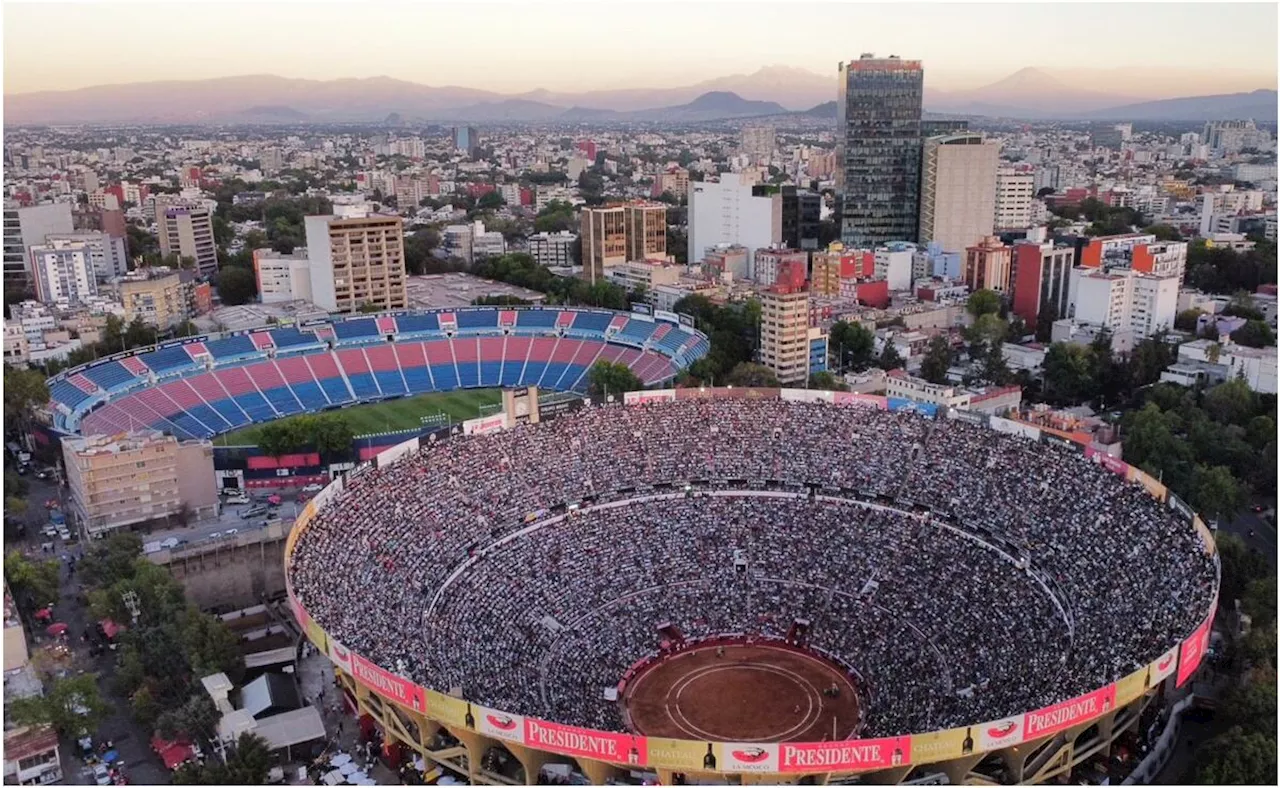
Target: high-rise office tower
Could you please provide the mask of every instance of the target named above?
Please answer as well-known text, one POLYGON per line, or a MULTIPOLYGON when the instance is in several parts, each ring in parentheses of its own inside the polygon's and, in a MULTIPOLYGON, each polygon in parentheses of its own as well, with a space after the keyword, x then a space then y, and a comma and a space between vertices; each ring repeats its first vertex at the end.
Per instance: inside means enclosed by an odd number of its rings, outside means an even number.
POLYGON ((217 250, 212 226, 213 209, 204 202, 157 203, 156 219, 158 227, 159 248, 162 256, 176 254, 181 258, 192 258, 195 262, 195 271, 204 276, 214 275, 218 270, 217 250))
POLYGON ((837 174, 842 242, 857 248, 874 247, 890 241, 916 241, 918 228, 923 72, 920 61, 863 54, 858 60, 839 64, 837 152, 840 165, 837 174))
POLYGON ((920 195, 919 243, 923 246, 935 241, 947 252, 959 252, 992 234, 995 210, 999 144, 994 141, 986 141, 979 133, 964 132, 927 138, 924 143, 920 195))
POLYGON ((750 157, 752 164, 766 164, 772 159, 776 146, 776 131, 773 126, 765 125, 747 125, 740 130, 740 149, 742 153, 750 157))
POLYGON ((625 213, 621 203, 593 208, 584 208, 581 212, 581 229, 583 278, 592 284, 605 276, 605 269, 626 262, 628 250, 625 213))
POLYGON ((72 204, 66 202, 24 207, 20 207, 15 203, 6 202, 3 213, 3 284, 6 289, 21 290, 34 283, 28 249, 32 246, 44 243, 48 234, 73 232, 72 204))
POLYGON ((627 256, 629 261, 663 258, 667 255, 666 244, 667 238, 666 205, 662 203, 651 203, 636 201, 625 205, 625 226, 627 238, 627 256))
POLYGON ((473 156, 479 144, 479 138, 477 130, 474 127, 466 126, 453 127, 453 139, 455 148, 458 152, 466 154, 468 156, 473 156))

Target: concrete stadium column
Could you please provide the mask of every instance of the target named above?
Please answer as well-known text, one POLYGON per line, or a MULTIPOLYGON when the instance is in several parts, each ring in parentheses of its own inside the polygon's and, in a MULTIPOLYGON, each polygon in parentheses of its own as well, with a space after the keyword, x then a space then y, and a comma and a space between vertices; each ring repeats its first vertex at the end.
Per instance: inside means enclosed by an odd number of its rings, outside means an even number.
POLYGON ((464 729, 446 729, 466 748, 467 754, 468 778, 470 784, 479 784, 477 780, 480 772, 480 762, 490 743, 484 737, 472 731, 464 729))
POLYGON ((796 775, 776 775, 754 774, 743 774, 741 784, 744 785, 792 785, 796 783, 800 777, 796 775))
POLYGON ((594 785, 606 785, 608 781, 618 770, 615 766, 599 761, 584 759, 578 759, 579 766, 583 772, 594 785))
POLYGON ((525 785, 536 785, 538 776, 541 769, 551 758, 548 754, 519 744, 507 742, 503 744, 521 764, 525 773, 525 785))
POLYGON ((946 774, 951 785, 961 785, 965 783, 965 778, 972 769, 983 760, 983 755, 979 754, 968 757, 944 762, 929 767, 946 774))
POLYGON ((670 769, 663 769, 659 768, 655 770, 658 776, 658 780, 659 784, 666 786, 674 785, 674 771, 670 769))
POLYGON ((1019 747, 1013 747, 1002 753, 1002 758, 1009 773, 1013 783, 1020 784, 1025 781, 1025 770, 1026 762, 1030 754, 1030 750, 1019 747))
POLYGON ((867 783, 884 785, 887 784, 899 784, 910 772, 913 767, 906 765, 868 773, 862 776, 862 780, 867 783))

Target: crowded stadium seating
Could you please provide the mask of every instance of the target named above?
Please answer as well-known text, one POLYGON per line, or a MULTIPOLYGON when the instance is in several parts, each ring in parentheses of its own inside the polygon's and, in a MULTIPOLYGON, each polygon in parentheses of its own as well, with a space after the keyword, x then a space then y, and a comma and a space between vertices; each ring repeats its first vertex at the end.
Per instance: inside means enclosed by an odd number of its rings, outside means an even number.
POLYGON ((864 681, 866 737, 900 735, 996 720, 1080 696, 1143 667, 1183 641, 1203 620, 1216 595, 1216 565, 1194 528, 1144 490, 1074 451, 958 421, 928 419, 912 413, 767 399, 693 400, 589 408, 554 420, 486 436, 450 440, 348 477, 300 534, 288 563, 293 593, 330 640, 416 683, 500 710, 596 729, 626 730, 617 704, 603 698, 630 666, 657 652, 660 625, 673 624, 692 637, 734 634, 781 638, 796 618, 810 621, 810 645, 852 667, 864 681))
POLYGON ((209 437, 253 423, 353 403, 472 387, 536 385, 546 389, 585 390, 588 368, 599 358, 629 364, 647 385, 668 381, 683 367, 706 354, 710 347, 704 335, 666 322, 661 340, 645 344, 657 324, 649 317, 598 310, 559 308, 480 308, 353 317, 328 322, 182 340, 145 351, 96 362, 54 377, 50 382, 51 411, 56 429, 67 433, 102 434, 150 426, 184 438, 209 437), (605 332, 614 321, 621 321, 631 332, 611 339, 605 332))

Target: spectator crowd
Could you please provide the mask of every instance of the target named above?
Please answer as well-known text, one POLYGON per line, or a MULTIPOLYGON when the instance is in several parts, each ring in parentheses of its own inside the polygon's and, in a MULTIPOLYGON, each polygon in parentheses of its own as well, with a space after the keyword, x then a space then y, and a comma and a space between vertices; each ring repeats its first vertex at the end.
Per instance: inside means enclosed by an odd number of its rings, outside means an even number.
POLYGON ((1032 710, 1095 689, 1150 662, 1190 633, 1206 613, 1213 595, 1214 566, 1194 530, 1177 514, 1080 454, 964 423, 864 408, 765 400, 699 400, 597 408, 492 435, 445 441, 387 466, 349 476, 344 490, 319 512, 296 543, 290 569, 294 590, 312 617, 345 647, 424 686, 445 692, 459 686, 466 698, 489 707, 585 727, 622 730, 621 709, 603 696, 631 665, 658 649, 660 623, 671 622, 693 637, 729 634, 782 637, 796 618, 811 621, 809 643, 860 674, 867 736, 904 734, 981 722, 1032 710))

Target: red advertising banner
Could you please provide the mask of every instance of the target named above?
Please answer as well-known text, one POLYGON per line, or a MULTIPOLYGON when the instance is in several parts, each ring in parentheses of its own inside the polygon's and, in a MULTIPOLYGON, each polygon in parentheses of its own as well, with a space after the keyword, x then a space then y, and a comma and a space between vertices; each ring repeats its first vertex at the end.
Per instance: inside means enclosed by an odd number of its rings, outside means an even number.
POLYGON ((887 397, 874 395, 868 395, 845 392, 834 392, 833 402, 837 405, 849 406, 872 407, 881 410, 887 410, 888 406, 887 397))
POLYGON ((1129 466, 1126 462, 1103 451, 1097 450, 1090 446, 1085 449, 1086 457, 1094 460, 1109 471, 1116 474, 1127 478, 1129 466))
POLYGON ((642 766, 647 764, 648 758, 646 738, 632 735, 599 731, 558 724, 525 717, 525 743, 531 747, 576 757, 584 757, 612 763, 642 766))
POLYGON ((420 713, 426 713, 425 691, 411 682, 387 671, 356 654, 351 654, 352 675, 360 683, 383 696, 420 713))
POLYGON ((1177 672, 1176 687, 1182 687, 1198 668, 1208 647, 1213 617, 1212 612, 1204 623, 1189 637, 1182 644, 1177 672))
POLYGON ((784 743, 779 746, 781 772, 827 772, 856 771, 886 768, 911 763, 911 738, 907 736, 880 739, 868 739, 813 743, 784 743))
POLYGON ((1075 698, 1026 714, 1024 723, 1025 739, 1032 739, 1057 733, 1078 723, 1095 718, 1111 710, 1115 702, 1115 685, 1111 684, 1105 687, 1075 698))

